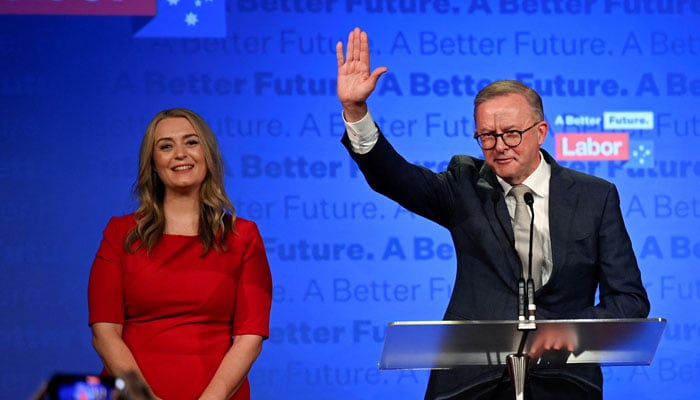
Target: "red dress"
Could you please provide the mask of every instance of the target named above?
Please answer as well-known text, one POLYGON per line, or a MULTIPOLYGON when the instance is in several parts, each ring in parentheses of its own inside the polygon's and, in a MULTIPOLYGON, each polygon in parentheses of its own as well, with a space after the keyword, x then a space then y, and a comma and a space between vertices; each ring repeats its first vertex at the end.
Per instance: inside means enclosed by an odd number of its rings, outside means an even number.
MULTIPOLYGON (((270 271, 262 239, 255 223, 241 218, 236 219, 234 230, 226 239, 227 250, 218 252, 213 248, 202 258, 203 248, 198 236, 164 235, 149 256, 144 248, 130 254, 124 251, 124 241, 127 234, 135 225, 134 214, 111 219, 104 231, 104 236, 91 269, 88 289, 89 323, 104 322, 123 324, 123 339, 133 354, 145 378, 157 396, 165 400, 197 399, 208 384, 232 343, 232 335, 253 334, 268 337, 272 287, 270 271)), ((232 398, 238 400, 251 398, 248 379, 232 398)))

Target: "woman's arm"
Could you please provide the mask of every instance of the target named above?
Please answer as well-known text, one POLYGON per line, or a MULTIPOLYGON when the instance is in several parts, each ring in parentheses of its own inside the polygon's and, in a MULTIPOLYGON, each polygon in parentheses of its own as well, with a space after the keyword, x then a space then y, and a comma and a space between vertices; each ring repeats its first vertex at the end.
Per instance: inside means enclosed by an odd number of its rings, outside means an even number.
MULTIPOLYGON (((112 376, 123 377, 129 374, 136 374, 139 380, 146 382, 142 374, 132 353, 123 340, 122 337, 123 325, 114 323, 99 322, 91 325, 93 346, 102 360, 106 369, 112 376)), ((157 399, 154 395, 152 398, 157 399)), ((150 393, 150 386, 148 390, 150 393)))
POLYGON ((228 400, 238 390, 248 373, 253 363, 261 353, 263 338, 258 335, 239 335, 234 337, 233 344, 223 359, 211 381, 200 397, 200 400, 228 400))
POLYGON ((124 377, 135 373, 138 380, 145 384, 149 400, 150 399, 158 400, 159 398, 154 395, 145 380, 130 350, 122 339, 123 325, 114 323, 99 322, 91 325, 93 346, 102 360, 107 371, 113 376, 124 377))
POLYGON ((245 243, 241 242, 243 256, 238 289, 236 293, 236 307, 233 313, 234 317, 232 323, 233 343, 226 353, 213 377, 201 395, 199 400, 229 400, 242 385, 252 365, 262 351, 262 342, 269 333, 269 320, 272 298, 272 280, 269 266, 262 237, 255 224, 239 218, 236 222, 236 230, 240 238, 245 238, 245 243))
POLYGON ((120 324, 99 322, 92 325, 92 338, 93 346, 101 358, 108 372, 115 377, 128 371, 136 371, 141 375, 136 361, 131 352, 122 339, 122 332, 123 326, 120 324))

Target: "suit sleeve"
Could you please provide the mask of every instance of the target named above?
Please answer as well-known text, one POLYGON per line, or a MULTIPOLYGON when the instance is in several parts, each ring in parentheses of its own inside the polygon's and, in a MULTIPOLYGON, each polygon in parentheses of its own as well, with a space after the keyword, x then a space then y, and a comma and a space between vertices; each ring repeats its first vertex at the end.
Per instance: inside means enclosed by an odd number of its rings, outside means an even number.
POLYGON ((582 311, 578 318, 644 318, 648 316, 650 305, 645 288, 642 283, 641 275, 628 233, 624 223, 620 207, 620 198, 615 185, 611 185, 604 205, 598 241, 598 257, 599 303, 594 307, 582 311))
POLYGON ((347 134, 341 139, 343 143, 363 174, 370 187, 375 191, 393 200, 408 210, 444 226, 449 225, 457 195, 457 185, 473 183, 478 175, 477 168, 466 168, 457 161, 470 160, 466 157, 453 157, 447 171, 437 173, 421 166, 410 163, 401 156, 388 141, 384 135, 380 132, 377 142, 372 150, 365 154, 357 154, 352 151, 347 134), (472 171, 472 177, 464 176, 467 171, 472 171))

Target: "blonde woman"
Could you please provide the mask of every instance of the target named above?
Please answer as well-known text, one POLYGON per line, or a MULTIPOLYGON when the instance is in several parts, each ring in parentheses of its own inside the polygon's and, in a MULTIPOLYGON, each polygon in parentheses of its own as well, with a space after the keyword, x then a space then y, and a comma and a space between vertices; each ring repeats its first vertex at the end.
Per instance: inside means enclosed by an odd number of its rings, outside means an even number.
POLYGON ((138 176, 135 187, 140 207, 132 214, 111 218, 92 266, 88 288, 89 322, 93 335, 93 345, 104 363, 104 373, 117 376, 135 372, 148 384, 156 397, 164 399, 250 399, 250 390, 246 375, 262 349, 262 342, 268 336, 272 286, 270 271, 262 239, 255 222, 235 217, 234 208, 224 189, 222 160, 215 136, 204 120, 193 111, 177 108, 159 112, 148 125, 141 145, 138 176))

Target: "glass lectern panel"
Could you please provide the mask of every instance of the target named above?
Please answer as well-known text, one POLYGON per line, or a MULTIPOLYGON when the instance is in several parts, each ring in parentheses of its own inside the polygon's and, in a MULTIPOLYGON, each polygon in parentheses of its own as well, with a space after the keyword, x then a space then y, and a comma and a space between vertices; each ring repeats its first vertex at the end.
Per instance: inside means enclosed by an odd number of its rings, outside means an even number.
POLYGON ((650 319, 578 320, 560 320, 536 321, 536 330, 518 331, 519 321, 449 321, 395 322, 388 324, 379 367, 383 369, 443 369, 469 365, 505 365, 507 356, 518 352, 520 344, 524 339, 524 353, 531 354, 532 362, 552 364, 650 365, 667 321, 662 318, 650 319), (571 345, 574 351, 540 351, 543 342, 555 339, 571 345))

